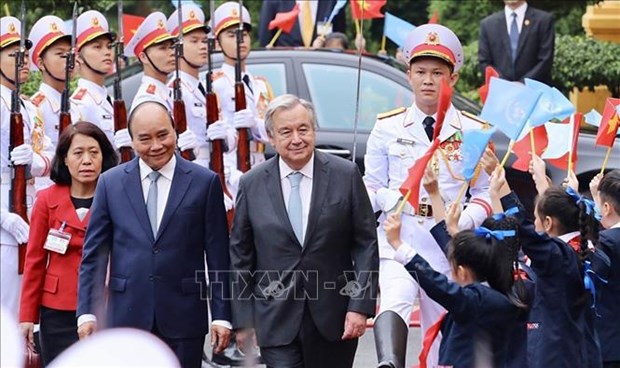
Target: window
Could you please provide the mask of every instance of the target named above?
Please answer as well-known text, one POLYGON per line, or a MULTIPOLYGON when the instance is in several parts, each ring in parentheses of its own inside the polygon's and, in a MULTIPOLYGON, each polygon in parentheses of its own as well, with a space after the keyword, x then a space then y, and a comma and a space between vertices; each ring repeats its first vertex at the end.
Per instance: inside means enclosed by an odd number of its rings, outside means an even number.
MULTIPOLYGON (((351 67, 332 65, 305 63, 303 67, 308 86, 311 99, 317 112, 318 125, 323 129, 340 130, 354 130, 357 77, 357 69, 351 67)), ((392 80, 373 72, 362 70, 360 90, 358 131, 370 131, 373 127, 377 114, 399 107, 411 105, 413 98, 410 89, 392 80)))
POLYGON ((277 64, 272 63, 268 64, 248 64, 248 68, 252 75, 266 78, 272 88, 274 96, 278 96, 287 93, 285 64, 279 63, 277 64))

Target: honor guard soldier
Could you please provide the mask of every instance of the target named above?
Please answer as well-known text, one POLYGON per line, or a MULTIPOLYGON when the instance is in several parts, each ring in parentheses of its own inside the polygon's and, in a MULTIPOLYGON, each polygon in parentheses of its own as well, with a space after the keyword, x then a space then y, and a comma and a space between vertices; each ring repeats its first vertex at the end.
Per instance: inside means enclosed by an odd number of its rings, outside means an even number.
MULTIPOLYGON (((197 158, 194 162, 209 169, 209 149, 208 140, 224 139, 229 147, 234 147, 236 136, 234 129, 226 122, 221 120, 207 126, 206 91, 205 86, 199 79, 200 68, 208 63, 208 33, 210 29, 205 23, 205 17, 203 11, 197 6, 193 4, 183 4, 182 8, 183 30, 183 56, 180 60, 179 71, 181 81, 182 97, 185 106, 188 129, 192 131, 197 138, 198 145, 194 150, 197 158)), ((167 30, 175 37, 179 36, 178 15, 178 9, 167 20, 167 30)), ((169 84, 169 89, 173 88, 174 78, 169 84)))
MULTIPOLYGON (((1 196, 0 205, 0 303, 15 316, 17 315, 21 278, 18 272, 18 245, 27 243, 30 226, 17 214, 10 212, 10 201, 12 182, 12 165, 25 165, 27 173, 34 177, 49 175, 51 156, 50 138, 45 137, 43 123, 36 115, 36 110, 30 101, 19 98, 20 112, 23 119, 23 135, 24 143, 14 148, 9 152, 11 131, 12 93, 17 87, 17 79, 20 84, 28 80, 29 68, 29 51, 33 43, 25 39, 24 64, 18 72, 19 76, 15 75, 16 54, 20 48, 21 34, 21 22, 15 17, 8 16, 0 18, 0 192, 1 196)), ((26 207, 31 208, 34 198, 34 188, 32 180, 27 180, 26 189, 26 207)))
POLYGON ((166 83, 169 75, 173 71, 175 67, 173 44, 173 37, 168 31, 166 27, 166 18, 164 14, 160 12, 154 12, 146 17, 136 31, 134 35, 129 41, 125 49, 125 53, 127 57, 135 56, 144 67, 144 72, 139 89, 135 96, 130 109, 132 110, 143 101, 156 101, 160 103, 164 106, 172 113, 173 107, 170 90, 166 83))
POLYGON ((61 95, 65 86, 65 72, 66 56, 70 49, 71 34, 67 32, 64 22, 61 18, 51 15, 40 18, 32 27, 29 37, 33 44, 31 59, 32 70, 40 70, 42 80, 37 92, 31 97, 31 101, 37 109, 43 121, 46 136, 51 139, 52 147, 56 147, 59 135, 58 128, 61 104, 61 95))
MULTIPOLYGON (((414 103, 408 108, 404 107, 379 115, 367 143, 364 180, 375 211, 383 211, 378 223, 383 223, 387 213, 396 209, 402 198, 399 188, 408 175, 408 169, 430 148, 437 111, 440 83, 444 78, 452 87, 458 79, 457 73, 463 62, 463 49, 457 37, 449 28, 436 24, 429 24, 418 27, 410 33, 404 48, 409 62, 408 77, 414 93, 414 103)), ((379 225, 378 234, 380 257, 380 309, 374 325, 376 348, 381 367, 397 367, 404 363, 408 328, 414 300, 419 297, 422 336, 436 322, 445 310, 427 296, 402 265, 394 259, 394 251, 387 242, 383 228, 379 225)), ((444 201, 448 204, 455 201, 463 184, 461 143, 463 129, 481 129, 480 123, 467 117, 450 104, 439 136, 440 146, 431 164, 438 176, 439 186, 444 201)), ((428 195, 422 187, 420 195, 419 212, 415 213, 409 204, 403 209, 401 237, 414 247, 437 271, 447 274, 450 269, 448 261, 429 231, 435 225, 428 195)), ((470 184, 469 193, 474 198, 464 210, 459 224, 460 228, 471 228, 480 224, 492 212, 487 195, 489 179, 483 169, 470 184)), ((438 344, 437 342, 429 355, 429 366, 436 366, 438 344)))
MULTIPOLYGON (((240 16, 238 2, 226 2, 218 7, 214 13, 212 22, 213 30, 224 57, 224 62, 220 70, 214 73, 213 88, 219 99, 223 118, 227 121, 231 122, 234 129, 250 128, 252 135, 252 139, 250 143, 251 159, 252 166, 264 161, 264 143, 268 142, 268 137, 264 125, 264 115, 268 104, 273 98, 273 93, 270 85, 265 78, 254 76, 246 70, 246 60, 250 53, 251 44, 250 33, 252 27, 249 11, 244 7, 240 16), (235 111, 235 66, 237 62, 241 63, 241 77, 245 86, 246 109, 235 111), (243 40, 240 46, 240 55, 238 60, 237 49, 237 30, 241 20, 244 27, 243 40)), ((232 191, 236 193, 235 172, 237 165, 236 150, 226 154, 226 165, 231 171, 230 179, 232 191)))
POLYGON ((83 121, 91 122, 101 128, 112 143, 115 143, 115 136, 112 100, 105 86, 105 78, 113 69, 114 57, 112 47, 115 35, 109 31, 108 22, 99 11, 90 10, 83 13, 77 18, 76 41, 76 64, 79 76, 77 87, 71 97, 72 109, 72 123, 83 121))

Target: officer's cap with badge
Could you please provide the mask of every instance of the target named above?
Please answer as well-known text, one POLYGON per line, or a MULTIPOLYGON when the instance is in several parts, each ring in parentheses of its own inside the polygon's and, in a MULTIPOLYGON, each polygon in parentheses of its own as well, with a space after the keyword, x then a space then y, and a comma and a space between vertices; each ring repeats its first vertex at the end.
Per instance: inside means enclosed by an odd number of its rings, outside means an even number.
POLYGON ((110 41, 114 41, 116 37, 114 33, 110 32, 107 20, 100 12, 94 10, 90 10, 83 13, 78 17, 76 22, 77 26, 76 33, 76 48, 78 53, 82 47, 88 43, 102 36, 109 37, 110 41))
MULTIPOLYGON (((15 43, 19 43, 21 38, 21 24, 20 20, 14 17, 10 16, 7 16, 0 18, 0 50, 15 43)), ((32 48, 32 42, 26 38, 25 43, 26 50, 32 48)))
POLYGON ((70 43, 71 34, 67 32, 65 25, 62 19, 56 16, 49 15, 41 18, 34 24, 29 34, 29 38, 33 43, 33 50, 31 54, 31 58, 32 62, 31 66, 33 70, 38 70, 38 60, 47 48, 53 45, 57 41, 65 39, 70 43))
POLYGON ((175 39, 168 31, 166 24, 167 19, 162 12, 154 12, 145 18, 136 31, 133 37, 129 41, 125 49, 125 53, 127 57, 138 56, 149 47, 167 41, 175 39))
MULTIPOLYGON (((224 30, 234 25, 238 25, 240 21, 239 16, 239 3, 235 2, 226 2, 218 7, 214 12, 213 19, 211 23, 210 23, 216 37, 224 30)), ((244 28, 249 32, 252 28, 250 15, 248 11, 245 7, 242 7, 242 20, 244 24, 244 28)))
MULTIPOLYGON (((203 29, 207 34, 210 30, 210 27, 205 22, 205 16, 201 8, 194 4, 184 4, 182 7, 183 15, 182 13, 183 30, 183 34, 188 34, 188 33, 198 29, 203 29)), ((172 36, 177 37, 179 32, 178 21, 178 10, 177 8, 167 20, 167 28, 172 36)))
POLYGON ((415 28, 409 33, 404 44, 403 51, 410 65, 417 57, 433 57, 438 58, 446 62, 456 72, 460 69, 463 64, 464 58, 463 48, 457 36, 447 27, 437 24, 426 24, 415 28))

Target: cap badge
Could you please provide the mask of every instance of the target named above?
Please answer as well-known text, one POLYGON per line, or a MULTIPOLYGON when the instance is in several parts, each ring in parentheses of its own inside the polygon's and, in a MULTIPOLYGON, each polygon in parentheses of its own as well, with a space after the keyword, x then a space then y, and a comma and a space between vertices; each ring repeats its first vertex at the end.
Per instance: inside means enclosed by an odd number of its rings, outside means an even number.
POLYGON ((56 22, 52 22, 50 25, 50 28, 51 32, 58 32, 58 26, 56 22))
POLYGON ((194 10, 191 10, 189 13, 189 19, 192 20, 196 18, 196 16, 194 10))
POLYGON ((16 28, 14 23, 10 23, 8 26, 8 32, 10 33, 14 33, 16 32, 16 28))
POLYGON ((93 17, 91 20, 91 26, 95 27, 99 26, 99 19, 97 17, 93 17))
POLYGON ((429 32, 426 37, 425 42, 426 44, 431 45, 436 45, 440 44, 440 40, 438 34, 435 32, 429 32))
POLYGON ((162 19, 159 19, 157 24, 157 28, 161 28, 160 29, 164 28, 164 23, 162 19))

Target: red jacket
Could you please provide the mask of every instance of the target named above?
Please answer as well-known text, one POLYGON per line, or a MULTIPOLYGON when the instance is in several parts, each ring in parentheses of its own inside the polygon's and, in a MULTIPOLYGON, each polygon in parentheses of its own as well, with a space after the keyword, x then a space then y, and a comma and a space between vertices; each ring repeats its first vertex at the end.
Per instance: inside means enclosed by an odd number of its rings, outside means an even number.
POLYGON ((39 322, 39 306, 68 311, 76 310, 77 298, 78 272, 82 256, 82 250, 86 229, 90 216, 90 210, 81 222, 70 197, 70 186, 55 184, 39 192, 33 208, 23 279, 20 308, 20 322, 39 322), (50 229, 58 230, 63 222, 67 222, 63 231, 72 235, 68 248, 64 255, 43 249, 50 229))

